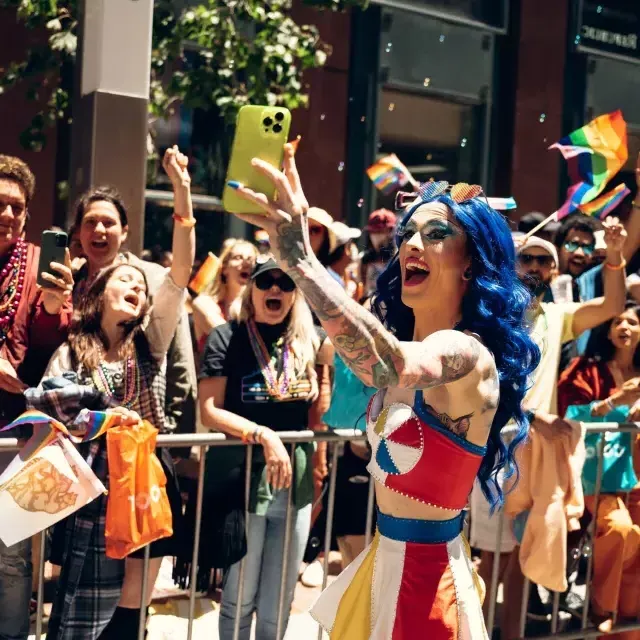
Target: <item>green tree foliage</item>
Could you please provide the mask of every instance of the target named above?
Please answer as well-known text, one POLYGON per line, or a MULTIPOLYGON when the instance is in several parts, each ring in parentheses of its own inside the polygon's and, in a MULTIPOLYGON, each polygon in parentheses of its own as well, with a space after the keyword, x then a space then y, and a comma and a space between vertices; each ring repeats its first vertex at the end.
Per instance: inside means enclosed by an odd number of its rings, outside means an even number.
MULTIPOLYGON (((165 118, 174 102, 179 101, 187 107, 213 111, 231 123, 238 108, 248 103, 278 105, 293 109, 307 104, 308 96, 302 83, 302 71, 324 65, 330 50, 320 39, 315 25, 298 25, 290 16, 291 0, 206 0, 179 3, 175 0, 155 0, 151 70, 150 115, 165 118)), ((27 129, 20 134, 22 146, 37 151, 46 144, 46 130, 60 120, 70 121, 75 61, 78 43, 78 16, 79 0, 0 0, 0 8, 15 10, 18 20, 30 29, 44 31, 46 37, 34 39, 27 47, 24 59, 14 61, 0 69, 0 94, 21 83, 26 86, 28 98, 43 105, 27 129)), ((324 9, 341 10, 350 5, 365 6, 367 0, 306 0, 308 4, 324 9)))

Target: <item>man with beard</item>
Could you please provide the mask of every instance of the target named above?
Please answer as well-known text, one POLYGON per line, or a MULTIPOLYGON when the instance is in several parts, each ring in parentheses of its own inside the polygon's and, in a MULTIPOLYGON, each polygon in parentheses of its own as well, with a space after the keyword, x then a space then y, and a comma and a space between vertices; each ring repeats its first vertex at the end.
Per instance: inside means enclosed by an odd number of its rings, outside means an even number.
MULTIPOLYGON (((531 427, 546 439, 553 439, 564 433, 570 432, 572 427, 561 417, 557 415, 557 391, 558 369, 562 345, 620 313, 624 307, 626 294, 624 265, 622 250, 626 236, 623 226, 616 221, 605 222, 605 233, 607 244, 607 256, 603 273, 605 296, 582 303, 553 303, 550 288, 551 279, 557 272, 558 252, 552 243, 534 235, 521 243, 516 239, 518 257, 517 266, 519 277, 535 297, 530 310, 531 332, 541 351, 541 361, 530 381, 530 387, 523 400, 523 407, 529 411, 531 427)), ((509 527, 504 528, 500 549, 500 572, 505 584, 505 603, 503 607, 502 636, 508 640, 519 636, 519 622, 523 577, 519 567, 517 543, 509 527)), ((497 518, 491 518, 476 485, 471 495, 471 546, 481 549, 481 561, 479 573, 487 585, 491 584, 493 560, 497 537, 497 518)), ((531 589, 534 600, 530 605, 537 609, 542 607, 535 589, 531 589)), ((503 439, 509 440, 511 427, 507 424, 502 433, 503 439)))
POLYGON ((622 251, 626 236, 624 228, 615 218, 604 223, 607 254, 603 269, 604 296, 583 302, 558 304, 547 301, 552 277, 558 264, 558 255, 555 247, 549 242, 537 237, 530 237, 518 249, 518 271, 522 281, 537 298, 531 309, 532 330, 542 350, 541 361, 524 401, 525 406, 535 412, 534 427, 545 431, 563 427, 563 421, 555 415, 557 409, 556 398, 557 377, 562 345, 580 336, 584 331, 594 328, 623 311, 626 295, 624 260, 622 251))

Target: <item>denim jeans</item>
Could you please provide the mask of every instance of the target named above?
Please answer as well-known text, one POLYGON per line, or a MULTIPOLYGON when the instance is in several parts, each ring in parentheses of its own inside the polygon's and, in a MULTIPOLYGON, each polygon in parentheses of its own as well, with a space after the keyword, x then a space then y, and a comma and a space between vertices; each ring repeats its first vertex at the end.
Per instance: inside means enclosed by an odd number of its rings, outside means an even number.
POLYGON ((29 609, 32 585, 31 539, 29 538, 10 547, 6 547, 0 539, 0 640, 26 640, 28 636, 30 623, 29 618, 29 609))
MULTIPOLYGON (((278 491, 265 516, 249 514, 248 531, 248 550, 245 560, 243 597, 241 606, 239 640, 249 640, 253 613, 256 612, 256 640, 282 640, 287 626, 295 588, 310 529, 311 504, 299 509, 292 507, 291 531, 283 609, 282 636, 276 639, 279 598, 281 579, 286 509, 289 491, 278 491)), ((237 594, 240 570, 240 562, 229 569, 222 595, 219 629, 221 640, 232 640, 237 603, 237 594)))

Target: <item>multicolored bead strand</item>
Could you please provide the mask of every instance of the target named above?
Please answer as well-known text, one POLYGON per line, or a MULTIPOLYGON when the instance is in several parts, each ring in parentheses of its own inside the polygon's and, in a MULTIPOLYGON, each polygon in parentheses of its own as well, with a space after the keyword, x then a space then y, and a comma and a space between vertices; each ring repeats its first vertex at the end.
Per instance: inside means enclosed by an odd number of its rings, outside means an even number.
POLYGON ((27 245, 21 238, 14 246, 11 254, 5 266, 0 271, 0 287, 3 291, 0 295, 0 347, 5 341, 10 331, 23 294, 27 259, 27 245))
POLYGON ((276 354, 272 357, 259 333, 253 318, 247 321, 248 332, 251 345, 261 370, 268 391, 271 396, 279 399, 285 397, 288 391, 290 383, 293 378, 293 359, 290 346, 281 339, 278 344, 283 344, 282 365, 282 371, 279 377, 276 370, 277 359, 276 354))
POLYGON ((101 364, 97 369, 92 372, 92 378, 94 383, 98 389, 118 402, 118 404, 127 408, 131 408, 138 400, 140 391, 140 370, 138 365, 137 354, 131 356, 127 356, 125 363, 124 388, 122 397, 118 396, 116 392, 116 386, 111 378, 111 373, 105 365, 101 364))

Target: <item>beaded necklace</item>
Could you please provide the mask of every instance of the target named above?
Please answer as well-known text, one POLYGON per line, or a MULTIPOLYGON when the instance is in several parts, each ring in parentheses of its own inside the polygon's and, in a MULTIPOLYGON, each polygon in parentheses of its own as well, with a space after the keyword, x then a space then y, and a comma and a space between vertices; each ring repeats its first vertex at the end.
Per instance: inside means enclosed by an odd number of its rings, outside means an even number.
POLYGON ((290 383, 293 378, 293 360, 290 345, 284 343, 284 337, 280 337, 275 346, 282 349, 282 370, 280 376, 277 375, 277 349, 273 356, 270 355, 253 319, 247 321, 248 334, 252 348, 259 365, 270 396, 279 399, 286 397, 290 383))
POLYGON ((21 238, 14 246, 11 255, 6 264, 0 272, 0 285, 6 282, 4 290, 0 295, 0 347, 5 342, 10 331, 21 300, 24 287, 24 283, 27 257, 27 245, 21 238))
POLYGON ((138 400, 140 392, 140 370, 137 355, 134 350, 134 356, 127 356, 125 362, 124 389, 121 398, 116 392, 118 381, 112 371, 102 363, 97 368, 93 370, 91 376, 96 387, 101 391, 118 402, 118 404, 127 408, 131 408, 138 400))

